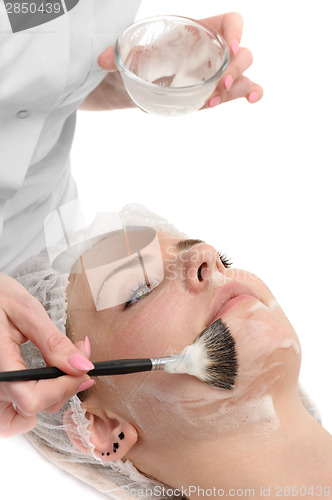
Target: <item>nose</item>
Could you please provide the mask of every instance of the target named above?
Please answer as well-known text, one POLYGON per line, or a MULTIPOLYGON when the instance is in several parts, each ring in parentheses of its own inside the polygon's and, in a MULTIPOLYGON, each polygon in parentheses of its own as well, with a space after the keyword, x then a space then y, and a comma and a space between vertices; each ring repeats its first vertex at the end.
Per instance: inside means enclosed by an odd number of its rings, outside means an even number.
POLYGON ((193 248, 185 252, 180 256, 180 260, 182 260, 185 272, 183 276, 187 289, 194 293, 198 293, 208 288, 213 276, 217 272, 223 274, 224 268, 222 264, 218 253, 215 248, 209 245, 203 243, 194 246, 193 248))

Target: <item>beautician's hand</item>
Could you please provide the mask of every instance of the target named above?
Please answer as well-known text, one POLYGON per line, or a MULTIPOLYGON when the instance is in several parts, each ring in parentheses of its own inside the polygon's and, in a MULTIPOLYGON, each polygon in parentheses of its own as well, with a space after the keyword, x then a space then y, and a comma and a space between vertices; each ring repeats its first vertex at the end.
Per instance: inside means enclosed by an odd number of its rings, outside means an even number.
POLYGON ((246 48, 240 46, 243 28, 243 20, 240 14, 236 13, 229 13, 204 19, 201 21, 212 27, 221 34, 228 44, 230 52, 230 63, 225 73, 222 77, 214 94, 207 103, 207 107, 212 107, 225 102, 239 98, 244 97, 251 103, 257 102, 263 95, 263 90, 261 86, 253 82, 242 74, 252 65, 253 59, 251 52, 246 48))
MULTIPOLYGON (((38 300, 28 293, 23 286, 13 279, 0 272, 0 371, 8 371, 25 369, 26 367, 21 356, 19 346, 30 339, 39 349, 48 365, 57 367, 69 374, 56 379, 26 382, 0 383, 0 437, 6 437, 27 432, 35 426, 37 421, 36 414, 41 411, 52 413, 59 410, 71 396, 87 387, 81 385, 88 381, 88 385, 92 384, 90 377, 86 374, 93 366, 87 358, 81 354, 84 349, 81 342, 75 347, 68 338, 61 333, 50 320, 45 310, 38 300)), ((85 354, 89 356, 89 342, 85 341, 85 354)))
MULTIPOLYGON (((225 102, 239 98, 244 97, 251 103, 257 102, 263 95, 263 88, 242 75, 251 65, 253 61, 251 52, 246 48, 240 46, 243 28, 243 20, 240 14, 236 13, 228 13, 200 20, 209 25, 221 34, 228 44, 230 52, 230 63, 225 73, 219 82, 217 88, 206 104, 206 107, 212 107, 225 102)), ((107 77, 110 81, 115 77, 114 73, 118 74, 114 59, 114 47, 110 46, 99 56, 98 63, 104 69, 110 72, 103 83, 105 89, 107 84, 107 77)))

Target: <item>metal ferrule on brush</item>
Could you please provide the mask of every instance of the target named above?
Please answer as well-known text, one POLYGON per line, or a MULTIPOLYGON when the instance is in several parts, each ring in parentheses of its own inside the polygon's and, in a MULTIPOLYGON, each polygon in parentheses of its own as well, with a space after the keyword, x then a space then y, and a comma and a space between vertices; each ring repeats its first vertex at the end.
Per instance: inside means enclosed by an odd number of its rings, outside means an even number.
POLYGON ((173 362, 177 360, 177 357, 175 356, 167 356, 169 357, 157 358, 151 358, 152 367, 151 370, 162 370, 167 363, 173 362))

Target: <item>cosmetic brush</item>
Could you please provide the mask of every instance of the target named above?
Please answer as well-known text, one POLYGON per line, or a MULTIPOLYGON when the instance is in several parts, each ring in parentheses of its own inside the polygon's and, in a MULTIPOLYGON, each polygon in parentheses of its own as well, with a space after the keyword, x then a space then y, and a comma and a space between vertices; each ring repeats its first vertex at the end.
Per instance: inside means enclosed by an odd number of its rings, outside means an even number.
MULTIPOLYGON (((212 386, 230 390, 234 388, 237 371, 237 362, 235 342, 228 328, 219 318, 199 334, 191 345, 185 347, 181 353, 174 355, 159 358, 125 359, 97 362, 93 363, 95 367, 87 373, 90 377, 126 374, 156 370, 164 370, 169 373, 179 374, 180 373, 192 375, 212 386)), ((68 374, 55 367, 44 367, 40 368, 5 372, 0 372, 0 382, 26 381, 56 378, 68 374)))

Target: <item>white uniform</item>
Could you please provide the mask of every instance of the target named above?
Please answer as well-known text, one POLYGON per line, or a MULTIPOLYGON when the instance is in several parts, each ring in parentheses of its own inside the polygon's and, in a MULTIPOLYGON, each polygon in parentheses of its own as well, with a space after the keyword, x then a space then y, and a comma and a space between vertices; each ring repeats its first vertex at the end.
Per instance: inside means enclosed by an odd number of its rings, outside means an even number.
MULTIPOLYGON (((75 110, 86 97, 102 80, 106 74, 97 64, 97 58, 106 47, 114 44, 117 36, 133 21, 141 0, 54 0, 44 3, 50 10, 57 8, 57 17, 45 23, 45 17, 37 17, 33 12, 26 15, 18 11, 24 4, 29 10, 34 2, 18 2, 8 6, 8 0, 0 0, 0 270, 8 271, 27 257, 39 251, 45 244, 43 234, 43 223, 48 214, 58 206, 76 197, 75 184, 71 176, 69 165, 69 155, 75 128, 75 110), (27 26, 39 23, 41 18, 43 23, 26 29, 27 26), (59 14, 60 7, 63 13, 59 14)), ((36 6, 42 4, 41 0, 36 0, 36 6)))

